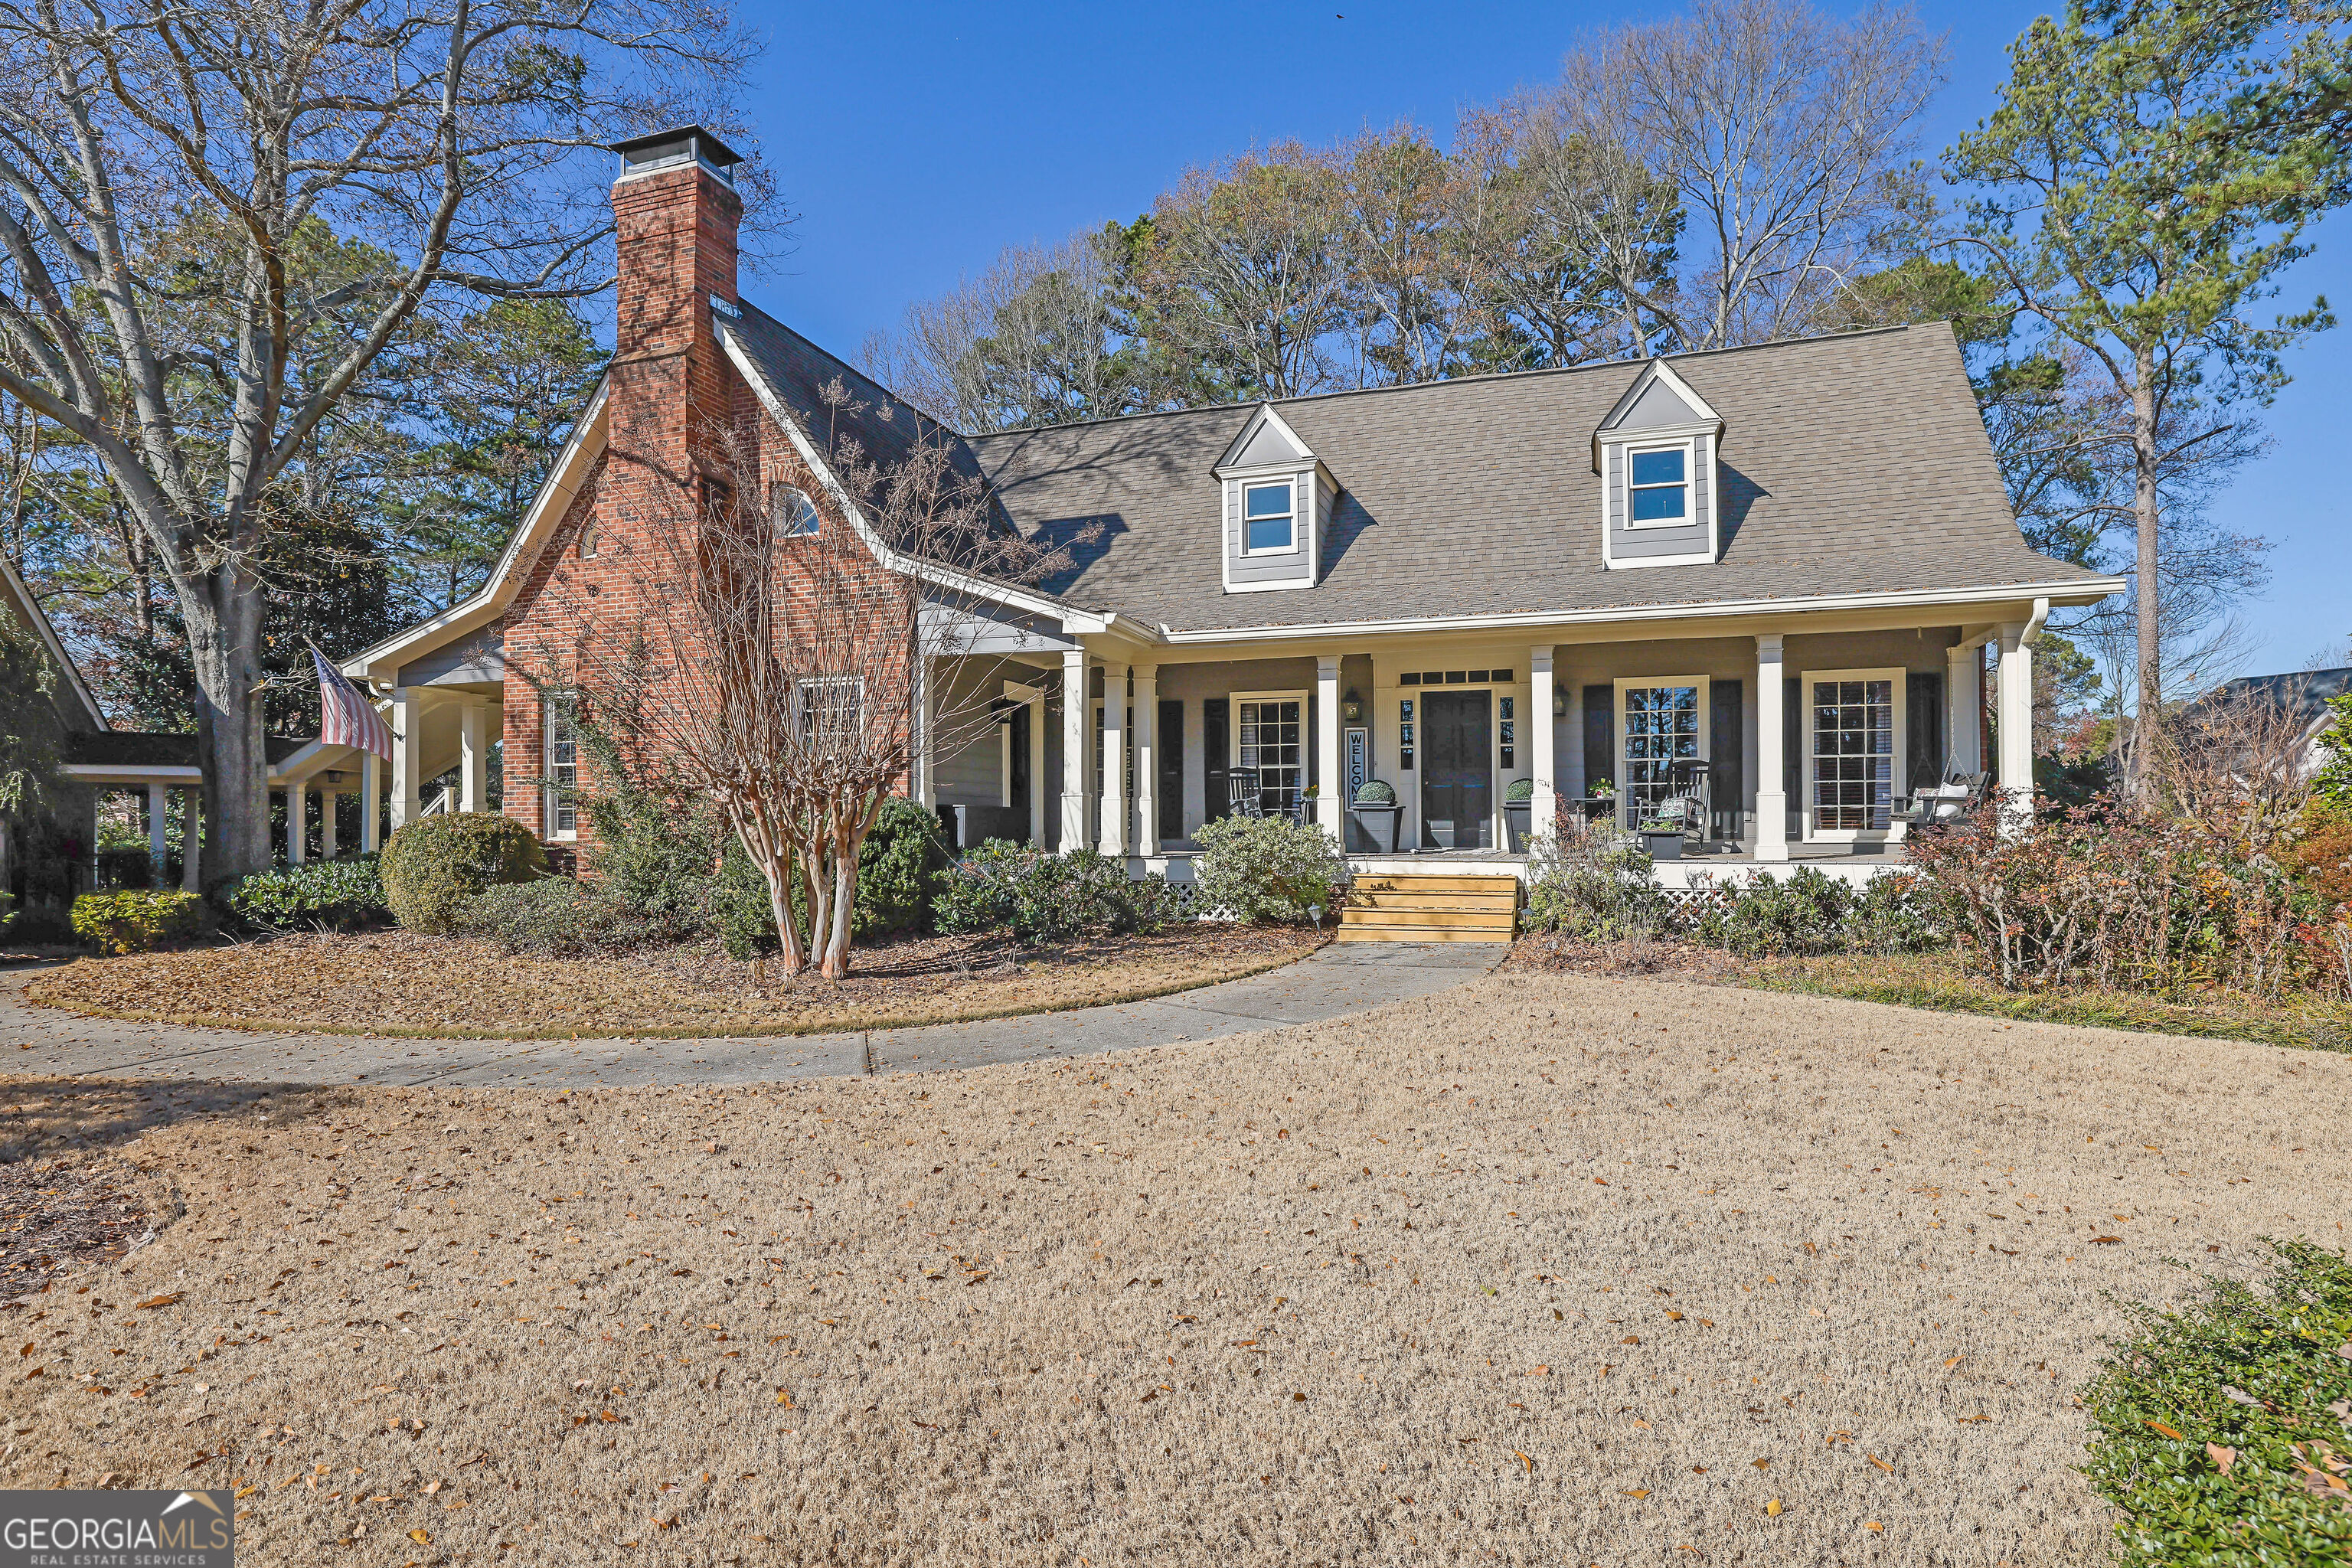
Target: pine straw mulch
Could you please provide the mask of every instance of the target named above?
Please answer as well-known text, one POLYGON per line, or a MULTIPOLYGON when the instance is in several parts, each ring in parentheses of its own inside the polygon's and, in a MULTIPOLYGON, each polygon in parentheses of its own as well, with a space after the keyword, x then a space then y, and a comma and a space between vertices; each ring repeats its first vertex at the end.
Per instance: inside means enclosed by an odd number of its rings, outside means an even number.
POLYGON ((43 1290, 51 1273, 117 1261, 141 1238, 152 1236, 146 1198, 116 1172, 102 1168, 19 1162, 0 1164, 0 1300, 27 1296, 43 1290))
POLYGON ((1323 939, 1294 929, 1196 924, 1168 932, 1031 949, 1003 936, 935 937, 857 948, 850 978, 837 984, 812 974, 788 984, 763 967, 730 960, 714 946, 652 948, 615 958, 562 959, 508 954, 489 942, 394 932, 291 935, 263 942, 78 962, 31 984, 25 1000, 105 1018, 216 1027, 288 1029, 323 1033, 501 1038, 786 1035, 910 1026, 1106 1005, 1155 996, 1260 973, 1303 957, 1323 939))

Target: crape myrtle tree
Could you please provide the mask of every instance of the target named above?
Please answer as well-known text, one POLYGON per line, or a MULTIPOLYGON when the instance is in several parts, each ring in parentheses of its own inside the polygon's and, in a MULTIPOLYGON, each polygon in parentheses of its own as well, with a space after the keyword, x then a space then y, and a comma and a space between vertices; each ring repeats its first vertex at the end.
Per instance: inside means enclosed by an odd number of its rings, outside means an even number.
POLYGON ((285 494, 309 443, 418 314, 473 295, 563 297, 606 286, 609 163, 590 149, 658 124, 693 119, 722 122, 751 48, 716 0, 226 0, 195 8, 147 0, 14 0, 0 6, 0 387, 88 447, 135 521, 180 610, 197 689, 196 723, 207 803, 205 863, 225 874, 257 869, 270 858, 264 751, 264 583, 257 568, 268 532, 301 500, 285 494), (301 266, 299 252, 320 229, 363 237, 383 264, 341 274, 301 266), (174 242, 193 228, 213 237, 200 254, 174 242), (325 336, 334 353, 297 353, 325 336))
MULTIPOLYGON (((2079 0, 2060 18, 2040 18, 2011 47, 2011 74, 1995 112, 1948 153, 1947 174, 1974 195, 1959 256, 1996 279, 2011 306, 2095 368, 2127 412, 2134 565, 2136 735, 2158 736, 2166 685, 2165 493, 2169 474, 2200 468, 2204 448, 2245 438, 2225 410, 2268 401, 2285 379, 2283 353, 2302 336, 2333 323, 2324 300, 2262 324, 2253 308, 2275 292, 2280 273, 2307 253, 2307 225, 2352 193, 2352 50, 2343 5, 2292 0, 2079 0)), ((2127 784, 2142 798, 2153 787, 2149 747, 2128 748, 2127 784)))
MULTIPOLYGON (((953 756, 993 728, 1005 677, 1033 675, 1029 667, 981 656, 978 638, 1001 626, 978 616, 984 584, 1025 582, 1064 564, 1012 530, 945 440, 920 436, 886 466, 845 437, 824 442, 829 484, 792 451, 749 427, 710 430, 702 444, 703 507, 653 527, 640 592, 568 601, 564 679, 548 683, 557 700, 629 716, 633 742, 667 787, 715 806, 764 879, 787 977, 814 967, 833 980, 848 973, 859 852, 887 798, 909 792, 919 755, 953 756)), ((823 391, 837 412, 850 405, 837 380, 823 391)))

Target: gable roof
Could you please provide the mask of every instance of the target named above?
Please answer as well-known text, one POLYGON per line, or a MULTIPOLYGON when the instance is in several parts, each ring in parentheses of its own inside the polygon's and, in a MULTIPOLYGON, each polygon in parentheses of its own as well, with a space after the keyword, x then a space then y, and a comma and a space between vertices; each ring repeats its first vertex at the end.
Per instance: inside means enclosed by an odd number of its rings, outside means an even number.
POLYGON ((63 678, 53 703, 68 731, 107 731, 112 725, 39 604, 11 563, 0 557, 0 605, 28 626, 63 678))
POLYGON ((1073 541, 1074 566, 1045 584, 1067 600, 1192 632, 1633 609, 1822 596, 2032 587, 2102 597, 2114 580, 2030 552, 2017 531, 1951 330, 1939 322, 1675 357, 1668 368, 1720 418, 1721 555, 1716 563, 1618 572, 1604 567, 1590 438, 1644 374, 1646 362, 1624 362, 1281 400, 1271 405, 1343 487, 1323 544, 1323 580, 1307 593, 1228 595, 1221 585, 1216 467, 1257 405, 1216 407, 971 437, 968 443, 1016 524, 1049 542, 1073 541))

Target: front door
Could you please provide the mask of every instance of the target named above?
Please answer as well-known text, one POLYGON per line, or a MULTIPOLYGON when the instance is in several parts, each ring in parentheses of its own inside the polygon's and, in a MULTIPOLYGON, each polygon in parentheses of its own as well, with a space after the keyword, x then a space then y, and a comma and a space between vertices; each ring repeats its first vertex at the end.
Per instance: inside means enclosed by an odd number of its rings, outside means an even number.
POLYGON ((1421 700, 1422 843, 1424 848, 1486 848, 1492 845, 1492 753, 1491 692, 1486 691, 1423 691, 1421 700))

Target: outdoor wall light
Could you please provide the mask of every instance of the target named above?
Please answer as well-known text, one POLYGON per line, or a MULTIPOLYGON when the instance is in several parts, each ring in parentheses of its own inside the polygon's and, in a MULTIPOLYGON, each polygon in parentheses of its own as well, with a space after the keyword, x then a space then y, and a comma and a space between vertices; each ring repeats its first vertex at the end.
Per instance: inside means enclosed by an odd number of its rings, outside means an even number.
POLYGON ((1365 711, 1364 705, 1358 692, 1350 687, 1344 695, 1342 705, 1343 715, 1346 721, 1351 724, 1362 722, 1365 711))
POLYGON ((1555 683, 1552 698, 1552 713, 1555 718, 1565 718, 1568 714, 1568 699, 1566 687, 1555 683))

